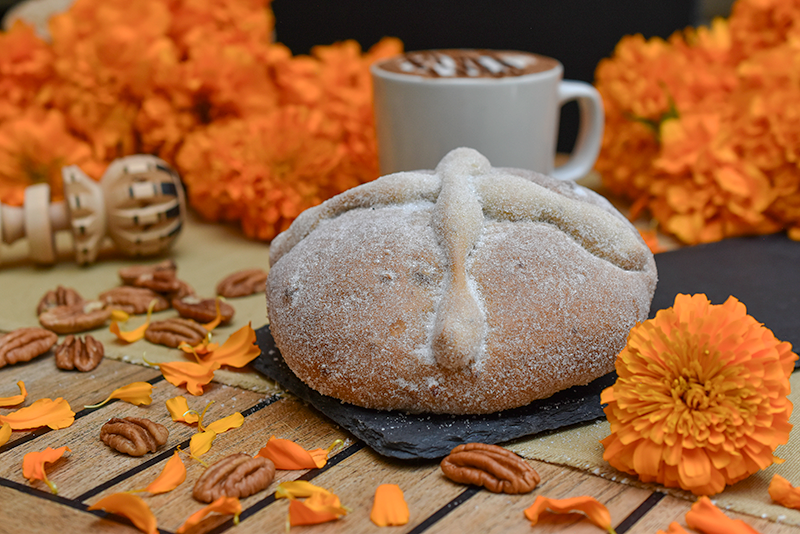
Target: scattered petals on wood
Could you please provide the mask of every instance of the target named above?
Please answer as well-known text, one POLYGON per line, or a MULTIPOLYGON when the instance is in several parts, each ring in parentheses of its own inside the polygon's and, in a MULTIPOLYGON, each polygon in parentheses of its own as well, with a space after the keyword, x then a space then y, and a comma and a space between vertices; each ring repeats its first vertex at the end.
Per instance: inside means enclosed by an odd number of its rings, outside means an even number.
POLYGON ((54 463, 63 456, 66 451, 72 451, 66 446, 55 449, 48 447, 43 451, 39 452, 28 452, 23 458, 23 476, 31 481, 37 480, 41 480, 50 487, 52 494, 58 494, 57 487, 47 477, 45 467, 45 463, 54 463))
POLYGON ((107 512, 119 515, 128 518, 139 530, 148 534, 157 534, 157 521, 153 513, 143 499, 131 493, 115 493, 97 501, 96 503, 88 507, 88 510, 95 510, 102 509, 107 512))
POLYGON ((800 509, 800 487, 795 487, 785 478, 777 474, 774 474, 768 489, 769 494, 773 501, 785 507, 795 509, 800 509))
POLYGON ((203 362, 218 362, 219 364, 237 368, 243 367, 260 355, 261 351, 256 343, 256 335, 249 322, 248 324, 233 333, 229 337, 220 347, 208 352, 203 358, 203 362))
POLYGON ((9 423, 5 422, 0 425, 0 446, 1 446, 8 442, 12 433, 12 429, 9 423))
POLYGON ((404 498, 403 492, 399 486, 395 484, 381 484, 376 490, 373 505, 370 516, 371 521, 379 527, 404 525, 408 523, 410 514, 408 506, 404 498))
POLYGON ((67 401, 60 397, 54 400, 47 398, 39 399, 29 406, 10 413, 4 416, 0 414, 0 423, 8 423, 13 430, 31 429, 46 426, 55 430, 69 427, 74 421, 75 414, 71 409, 67 401))
POLYGON ((221 365, 215 361, 208 364, 203 364, 192 362, 180 361, 157 364, 165 379, 172 384, 179 387, 185 384, 188 392, 193 395, 197 396, 203 394, 203 386, 207 385, 213 379, 214 373, 221 365))
POLYGON ((742 520, 734 520, 730 518, 714 505, 708 497, 703 496, 695 502, 685 516, 687 526, 704 534, 760 534, 756 530, 742 520))
POLYGON ((275 465, 276 469, 289 470, 296 470, 318 468, 323 467, 327 462, 327 451, 323 449, 315 449, 309 452, 299 445, 289 440, 277 438, 275 436, 271 436, 266 445, 259 452, 256 456, 260 456, 271 460, 275 465))
POLYGON ((112 320, 109 329, 112 333, 114 333, 118 339, 127 343, 132 343, 143 338, 146 331, 151 321, 152 310, 157 302, 155 299, 149 303, 146 319, 144 323, 138 327, 130 331, 123 331, 120 329, 118 321, 112 320))
POLYGON ((85 409, 97 408, 104 405, 113 399, 118 399, 136 405, 150 405, 152 401, 151 397, 153 386, 147 382, 135 382, 116 389, 104 400, 100 403, 93 405, 84 406, 85 409))
POLYGON ((201 522, 208 515, 215 512, 219 514, 230 515, 234 515, 234 524, 238 526, 239 520, 239 516, 243 510, 239 498, 222 496, 214 501, 210 504, 190 516, 176 532, 182 534, 189 529, 201 522))
POLYGON ((182 395, 166 400, 166 406, 174 422, 184 422, 188 424, 193 424, 199 422, 199 414, 195 411, 189 409, 187 400, 182 395))
POLYGON ((290 499, 289 508, 289 522, 291 526, 310 525, 322 523, 338 519, 347 514, 348 510, 342 506, 339 497, 332 493, 314 492, 312 495, 304 500, 290 499))
POLYGON ((166 464, 158 477, 146 487, 144 491, 154 494, 165 493, 171 491, 185 481, 186 477, 186 469, 184 464, 179 455, 178 451, 175 451, 171 459, 166 464))
POLYGON ((23 381, 18 381, 17 384, 20 390, 20 394, 8 397, 0 398, 0 407, 4 407, 15 406, 23 402, 27 396, 27 391, 25 385, 23 381))
POLYGON ((592 497, 588 496, 584 496, 562 499, 552 499, 539 495, 532 505, 524 511, 526 517, 531 521, 533 526, 537 523, 542 513, 549 511, 560 514, 578 512, 582 513, 595 525, 613 534, 614 530, 611 524, 611 518, 610 514, 605 506, 592 497))

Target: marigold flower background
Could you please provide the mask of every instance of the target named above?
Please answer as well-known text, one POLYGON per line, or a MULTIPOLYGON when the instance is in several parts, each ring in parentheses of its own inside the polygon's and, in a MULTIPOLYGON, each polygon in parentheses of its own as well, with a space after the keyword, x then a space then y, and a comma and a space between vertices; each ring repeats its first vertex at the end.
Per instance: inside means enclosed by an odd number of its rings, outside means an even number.
POLYGON ((786 228, 790 237, 800 241, 800 19, 800 0, 737 0, 728 20, 716 19, 709 28, 686 29, 665 40, 657 38, 646 40, 640 35, 625 37, 619 42, 612 57, 598 64, 595 83, 604 100, 608 122, 597 167, 608 189, 632 201, 632 218, 647 210, 659 224, 661 230, 688 244, 716 241, 731 236, 772 233, 786 228))
POLYGON ((175 165, 186 185, 190 204, 207 220, 240 223, 247 236, 268 240, 287 227, 300 212, 344 190, 379 176, 371 103, 371 83, 368 68, 374 60, 403 51, 399 40, 386 38, 364 53, 354 40, 315 48, 309 56, 293 56, 286 46, 273 42, 274 23, 269 0, 210 1, 168 0, 77 0, 68 11, 50 20, 51 43, 38 38, 31 27, 19 22, 0 36, 0 193, 3 204, 22 205, 24 186, 49 181, 54 201, 61 198, 61 166, 77 164, 96 180, 115 158, 137 153, 152 153, 175 165))

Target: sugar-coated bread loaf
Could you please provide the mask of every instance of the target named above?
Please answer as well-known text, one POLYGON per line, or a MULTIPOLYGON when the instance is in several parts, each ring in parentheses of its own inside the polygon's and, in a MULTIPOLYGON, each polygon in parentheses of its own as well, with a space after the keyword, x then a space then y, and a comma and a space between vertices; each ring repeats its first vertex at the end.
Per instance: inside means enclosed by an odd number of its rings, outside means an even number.
POLYGON ((345 192, 305 212, 271 244, 267 292, 268 312, 272 334, 290 369, 309 386, 323 394, 369 408, 454 414, 489 413, 520 406, 575 385, 583 385, 613 370, 616 354, 624 347, 630 328, 647 317, 657 278, 654 258, 635 228, 602 197, 585 188, 525 170, 492 167, 485 157, 472 149, 462 148, 450 152, 434 170, 391 174, 345 192))

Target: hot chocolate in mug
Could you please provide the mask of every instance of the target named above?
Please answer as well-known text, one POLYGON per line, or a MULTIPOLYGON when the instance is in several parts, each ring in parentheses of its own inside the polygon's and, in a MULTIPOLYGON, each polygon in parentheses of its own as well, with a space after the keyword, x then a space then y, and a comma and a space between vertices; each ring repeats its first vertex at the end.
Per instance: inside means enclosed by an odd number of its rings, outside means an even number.
POLYGON ((557 60, 527 52, 454 49, 411 52, 376 63, 371 68, 374 87, 374 101, 381 174, 420 169, 432 169, 449 150, 463 146, 476 149, 487 157, 494 166, 513 167, 534 170, 564 180, 578 179, 590 171, 599 153, 604 123, 602 99, 590 84, 562 79, 563 67, 557 60), (576 99, 580 109, 580 126, 575 147, 567 162, 554 168, 556 145, 561 105, 576 99))

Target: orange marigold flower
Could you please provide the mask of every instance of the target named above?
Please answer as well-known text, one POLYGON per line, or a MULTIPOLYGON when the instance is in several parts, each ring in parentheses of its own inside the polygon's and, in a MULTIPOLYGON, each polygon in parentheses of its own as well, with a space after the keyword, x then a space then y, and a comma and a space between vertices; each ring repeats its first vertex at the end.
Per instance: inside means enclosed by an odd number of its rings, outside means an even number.
POLYGON ((788 508, 800 509, 800 487, 795 487, 785 478, 775 473, 768 488, 769 495, 772 499, 779 504, 788 508))
POLYGON ((8 32, 0 32, 0 94, 4 95, 0 102, 0 122, 17 116, 21 110, 28 107, 38 96, 44 82, 53 76, 53 53, 49 46, 37 35, 32 27, 17 18, 8 32))
POLYGON ((41 480, 49 486, 53 495, 58 493, 56 485, 48 479, 45 470, 45 463, 54 463, 63 456, 66 451, 72 451, 66 446, 55 449, 50 448, 52 447, 47 447, 44 451, 27 453, 23 458, 23 476, 31 481, 36 480, 41 480))
POLYGON ((695 502, 685 516, 687 525, 691 528, 705 534, 760 534, 742 520, 732 520, 727 516, 712 503, 708 497, 704 496, 695 502))
POLYGON ((578 512, 582 513, 595 525, 607 531, 611 534, 616 534, 611 522, 611 517, 607 508, 593 497, 588 496, 584 496, 562 499, 554 499, 539 495, 531 506, 524 511, 525 516, 530 520, 533 526, 537 523, 542 513, 549 511, 560 514, 578 512))
POLYGON ((657 482, 669 487, 678 486, 699 495, 712 495, 755 472, 781 460, 772 455, 776 447, 787 442, 792 425, 788 421, 793 406, 786 397, 790 390, 789 376, 797 359, 789 343, 778 341, 770 331, 747 314, 745 306, 732 296, 723 305, 712 305, 705 295, 677 295, 673 308, 658 311, 655 318, 639 324, 630 331, 627 345, 616 358, 617 382, 602 392, 601 401, 608 404, 605 411, 611 427, 611 435, 601 441, 605 449, 603 458, 617 469, 637 476, 644 482, 657 482))

